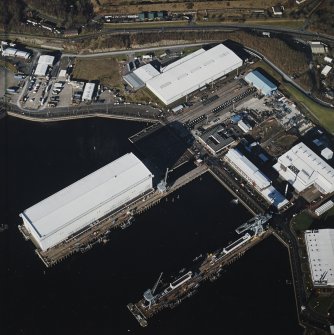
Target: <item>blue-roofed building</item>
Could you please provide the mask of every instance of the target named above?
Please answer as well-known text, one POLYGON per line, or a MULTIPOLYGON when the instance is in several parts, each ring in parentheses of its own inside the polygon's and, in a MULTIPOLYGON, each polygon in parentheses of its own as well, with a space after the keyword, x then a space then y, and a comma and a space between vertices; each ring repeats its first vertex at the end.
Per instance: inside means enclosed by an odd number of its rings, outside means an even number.
POLYGON ((262 94, 266 95, 270 95, 275 91, 277 90, 277 86, 273 83, 260 72, 258 70, 254 70, 246 75, 244 79, 248 83, 252 85, 262 92, 262 94))

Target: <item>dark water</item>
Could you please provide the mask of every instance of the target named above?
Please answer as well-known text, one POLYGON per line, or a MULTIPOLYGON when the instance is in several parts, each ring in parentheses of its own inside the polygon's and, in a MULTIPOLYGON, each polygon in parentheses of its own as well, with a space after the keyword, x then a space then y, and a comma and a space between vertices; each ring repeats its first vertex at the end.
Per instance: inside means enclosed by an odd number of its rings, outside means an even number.
POLYGON ((251 215, 243 207, 231 205, 232 196, 210 176, 206 175, 183 188, 173 195, 137 218, 133 226, 112 233, 111 240, 107 245, 99 246, 84 254, 79 254, 50 269, 46 269, 34 253, 32 243, 24 241, 17 229, 20 219, 18 215, 22 210, 127 152, 134 150, 126 138, 142 128, 143 124, 108 120, 90 119, 49 124, 45 125, 8 118, 0 121, 1 147, 1 221, 6 221, 11 226, 8 232, 0 234, 1 272, 1 306, 6 311, 1 313, 0 334, 27 334, 36 335, 62 334, 240 334, 302 334, 298 326, 292 286, 286 284, 286 280, 291 278, 287 251, 273 238, 268 239, 248 252, 245 256, 230 266, 217 282, 204 284, 198 293, 173 310, 166 310, 150 320, 148 328, 141 328, 126 308, 126 304, 140 299, 143 291, 153 285, 161 271, 167 274, 175 273, 192 262, 193 258, 202 253, 213 251, 237 237, 233 230, 251 215))

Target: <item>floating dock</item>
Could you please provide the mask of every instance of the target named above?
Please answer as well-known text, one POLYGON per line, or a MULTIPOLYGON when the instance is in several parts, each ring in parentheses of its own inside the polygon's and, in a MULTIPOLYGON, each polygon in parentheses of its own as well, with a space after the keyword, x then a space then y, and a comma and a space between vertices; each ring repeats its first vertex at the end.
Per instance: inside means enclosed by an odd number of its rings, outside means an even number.
POLYGON ((247 232, 238 239, 222 249, 208 255, 203 259, 202 255, 194 259, 194 263, 191 269, 184 274, 185 270, 180 270, 183 274, 174 281, 160 286, 163 286, 157 290, 161 278, 161 274, 153 289, 145 291, 143 299, 136 303, 130 303, 126 306, 143 328, 148 325, 148 319, 163 309, 168 308, 174 308, 185 299, 190 297, 195 294, 200 283, 208 279, 212 281, 218 278, 221 274, 223 268, 227 266, 240 257, 248 250, 260 242, 271 234, 272 230, 264 227, 270 219, 272 215, 259 215, 249 221, 249 232, 247 232))

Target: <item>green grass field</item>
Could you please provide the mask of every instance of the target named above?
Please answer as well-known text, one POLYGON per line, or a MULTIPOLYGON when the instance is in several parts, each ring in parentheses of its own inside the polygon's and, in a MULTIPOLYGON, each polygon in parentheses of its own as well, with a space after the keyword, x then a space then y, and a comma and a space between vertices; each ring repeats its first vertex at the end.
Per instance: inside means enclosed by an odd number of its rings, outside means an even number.
POLYGON ((326 130, 333 134, 334 134, 334 108, 327 108, 320 105, 310 99, 290 84, 284 84, 284 87, 289 93, 295 101, 300 103, 318 120, 319 124, 323 126, 326 130))
POLYGON ((306 212, 300 212, 293 220, 293 226, 296 232, 297 231, 304 231, 310 228, 310 227, 313 222, 313 218, 309 216, 306 212))

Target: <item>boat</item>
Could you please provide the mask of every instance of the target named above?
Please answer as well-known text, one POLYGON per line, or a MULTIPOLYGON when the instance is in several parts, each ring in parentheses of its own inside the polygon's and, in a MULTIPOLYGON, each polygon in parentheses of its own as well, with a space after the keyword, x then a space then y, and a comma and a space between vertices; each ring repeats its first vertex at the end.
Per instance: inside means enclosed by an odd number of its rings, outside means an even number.
POLYGON ((6 224, 1 224, 0 227, 0 232, 3 232, 8 229, 8 225, 6 224))
POLYGON ((237 205, 239 202, 238 198, 236 198, 232 200, 231 203, 237 205))
POLYGON ((134 217, 130 216, 132 217, 128 218, 128 220, 124 222, 120 225, 122 229, 125 229, 132 225, 132 224, 134 221, 134 217))

